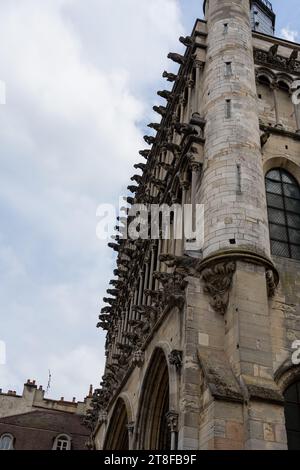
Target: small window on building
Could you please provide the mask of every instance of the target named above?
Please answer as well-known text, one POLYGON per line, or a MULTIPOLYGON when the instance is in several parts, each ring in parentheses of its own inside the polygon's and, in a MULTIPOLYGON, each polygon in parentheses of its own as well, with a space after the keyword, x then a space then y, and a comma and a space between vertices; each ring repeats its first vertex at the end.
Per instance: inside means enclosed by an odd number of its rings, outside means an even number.
POLYGON ((224 26, 224 34, 228 33, 228 23, 225 23, 224 26))
POLYGON ((64 451, 67 450, 71 450, 71 438, 67 435, 61 435, 57 436, 54 442, 53 449, 54 450, 64 451))
POLYGON ((270 230, 271 250, 273 255, 300 260, 300 189, 298 183, 293 176, 281 168, 275 168, 268 172, 266 176, 266 185, 269 225, 270 230))
POLYGON ((225 113, 226 120, 227 119, 231 118, 231 100, 227 99, 229 100, 226 100, 225 113))
POLYGON ((0 450, 13 450, 14 439, 12 435, 10 434, 3 434, 0 438, 0 450))
POLYGON ((232 63, 230 62, 225 62, 225 75, 227 76, 231 76, 232 74, 232 63))

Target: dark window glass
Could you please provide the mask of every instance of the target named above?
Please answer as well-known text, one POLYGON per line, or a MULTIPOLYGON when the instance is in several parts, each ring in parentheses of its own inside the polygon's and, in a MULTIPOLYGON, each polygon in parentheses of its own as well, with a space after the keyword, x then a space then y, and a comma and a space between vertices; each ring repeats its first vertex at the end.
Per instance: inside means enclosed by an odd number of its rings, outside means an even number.
POLYGON ((271 250, 274 255, 300 260, 300 189, 296 180, 287 172, 279 167, 268 172, 266 176, 266 186, 268 210, 271 245, 271 250))
POLYGON ((284 394, 285 402, 285 414, 286 426, 288 441, 288 446, 289 450, 300 450, 300 382, 298 382, 293 384, 288 387, 284 394))

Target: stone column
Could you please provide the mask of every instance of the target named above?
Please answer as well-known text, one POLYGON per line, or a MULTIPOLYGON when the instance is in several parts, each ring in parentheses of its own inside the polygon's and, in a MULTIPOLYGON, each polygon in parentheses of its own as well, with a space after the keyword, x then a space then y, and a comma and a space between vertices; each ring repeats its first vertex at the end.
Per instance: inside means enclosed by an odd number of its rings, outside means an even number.
POLYGON ((188 99, 187 106, 186 117, 186 121, 189 122, 190 118, 191 114, 192 116, 191 103, 191 95, 193 86, 195 85, 193 80, 191 79, 189 79, 187 84, 188 86, 188 99))
POLYGON ((193 154, 191 157, 190 164, 190 168, 192 172, 192 181, 191 194, 192 214, 192 229, 195 233, 196 227, 196 189, 197 181, 199 174, 201 170, 201 165, 199 162, 195 161, 193 154))
POLYGON ((271 85, 271 89, 273 90, 274 102, 275 109, 276 123, 276 127, 282 127, 282 125, 280 121, 280 114, 279 103, 279 99, 277 93, 278 88, 278 84, 273 82, 271 85))
POLYGON ((139 288, 138 293, 139 291, 138 298, 138 305, 140 305, 142 304, 143 292, 143 282, 144 270, 142 269, 140 270, 139 283, 139 288))
POLYGON ((181 245, 182 253, 184 253, 185 247, 185 216, 184 211, 186 202, 186 198, 187 192, 190 186, 190 185, 189 181, 186 180, 184 175, 184 180, 183 178, 180 182, 180 186, 182 190, 182 236, 181 245))
POLYGON ((196 60, 195 62, 196 74, 195 93, 195 107, 194 112, 198 113, 200 112, 199 107, 200 109, 199 103, 200 83, 201 70, 202 71, 203 71, 203 67, 204 65, 202 61, 196 60))
POLYGON ((128 432, 129 450, 133 450, 133 446, 134 432, 135 423, 133 422, 131 422, 126 425, 126 427, 128 432))
MULTIPOLYGON (((300 133, 300 105, 298 104, 293 103, 294 105, 295 118, 296 124, 296 132, 299 133, 300 133)), ((292 92, 291 94, 291 100, 292 98, 292 92)))
MULTIPOLYGON (((151 251, 151 257, 150 272, 148 285, 148 289, 151 290, 152 288, 153 277, 155 258, 155 245, 156 247, 155 242, 152 242, 151 251)), ((151 304, 150 303, 150 297, 148 297, 147 300, 147 305, 151 304)))
MULTIPOLYGON (((145 274, 144 287, 144 291, 147 289, 148 289, 149 276, 150 266, 150 258, 151 257, 147 256, 145 267, 145 274)), ((145 293, 143 293, 143 295, 142 304, 145 305, 146 303, 146 298, 145 293)))
POLYGON ((166 417, 168 425, 171 435, 171 450, 177 450, 177 446, 178 426, 178 420, 179 414, 174 411, 170 410, 166 415, 166 417))

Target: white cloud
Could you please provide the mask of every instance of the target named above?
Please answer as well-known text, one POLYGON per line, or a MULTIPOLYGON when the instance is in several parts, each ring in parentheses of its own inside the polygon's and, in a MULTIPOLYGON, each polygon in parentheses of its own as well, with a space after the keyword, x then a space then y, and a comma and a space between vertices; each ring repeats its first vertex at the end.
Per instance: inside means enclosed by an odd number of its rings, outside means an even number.
POLYGON ((0 339, 7 345, 7 365, 0 367, 0 387, 21 390, 24 379, 31 378, 46 386, 49 368, 53 377, 51 396, 84 397, 90 383, 98 384, 104 362, 104 334, 96 330, 97 315, 113 269, 113 256, 105 244, 96 239, 96 209, 99 203, 117 202, 121 188, 125 189, 132 172, 132 164, 138 160, 138 150, 145 145, 142 141, 144 118, 152 115, 151 106, 157 99, 153 91, 161 86, 159 78, 165 67, 171 68, 166 58, 168 50, 178 50, 177 37, 184 32, 180 22, 180 12, 177 0, 122 0, 115 9, 110 0, 30 0, 22 1, 1 2, 0 11, 1 42, 0 47, 0 78, 6 85, 6 105, 0 107, 0 218, 0 304, 1 324, 0 339))
POLYGON ((281 36, 288 41, 297 42, 299 35, 298 31, 293 30, 288 26, 286 27, 281 29, 281 36))

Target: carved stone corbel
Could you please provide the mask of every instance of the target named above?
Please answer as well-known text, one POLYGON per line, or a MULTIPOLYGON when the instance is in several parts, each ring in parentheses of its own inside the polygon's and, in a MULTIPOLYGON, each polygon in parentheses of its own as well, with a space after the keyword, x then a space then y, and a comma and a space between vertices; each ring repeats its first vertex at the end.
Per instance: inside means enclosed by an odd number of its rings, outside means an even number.
POLYGON ((228 306, 229 298, 229 293, 232 283, 233 276, 236 270, 236 263, 233 261, 227 261, 220 263, 213 266, 202 271, 202 279, 205 283, 204 292, 208 294, 211 298, 210 304, 215 311, 223 315, 225 314, 228 306))
POLYGON ((182 365, 183 352, 178 350, 174 350, 169 354, 168 358, 170 365, 174 365, 177 371, 178 371, 181 369, 182 365))
POLYGON ((178 428, 179 414, 172 410, 168 412, 167 411, 166 416, 168 427, 171 433, 176 433, 178 432, 178 428))

